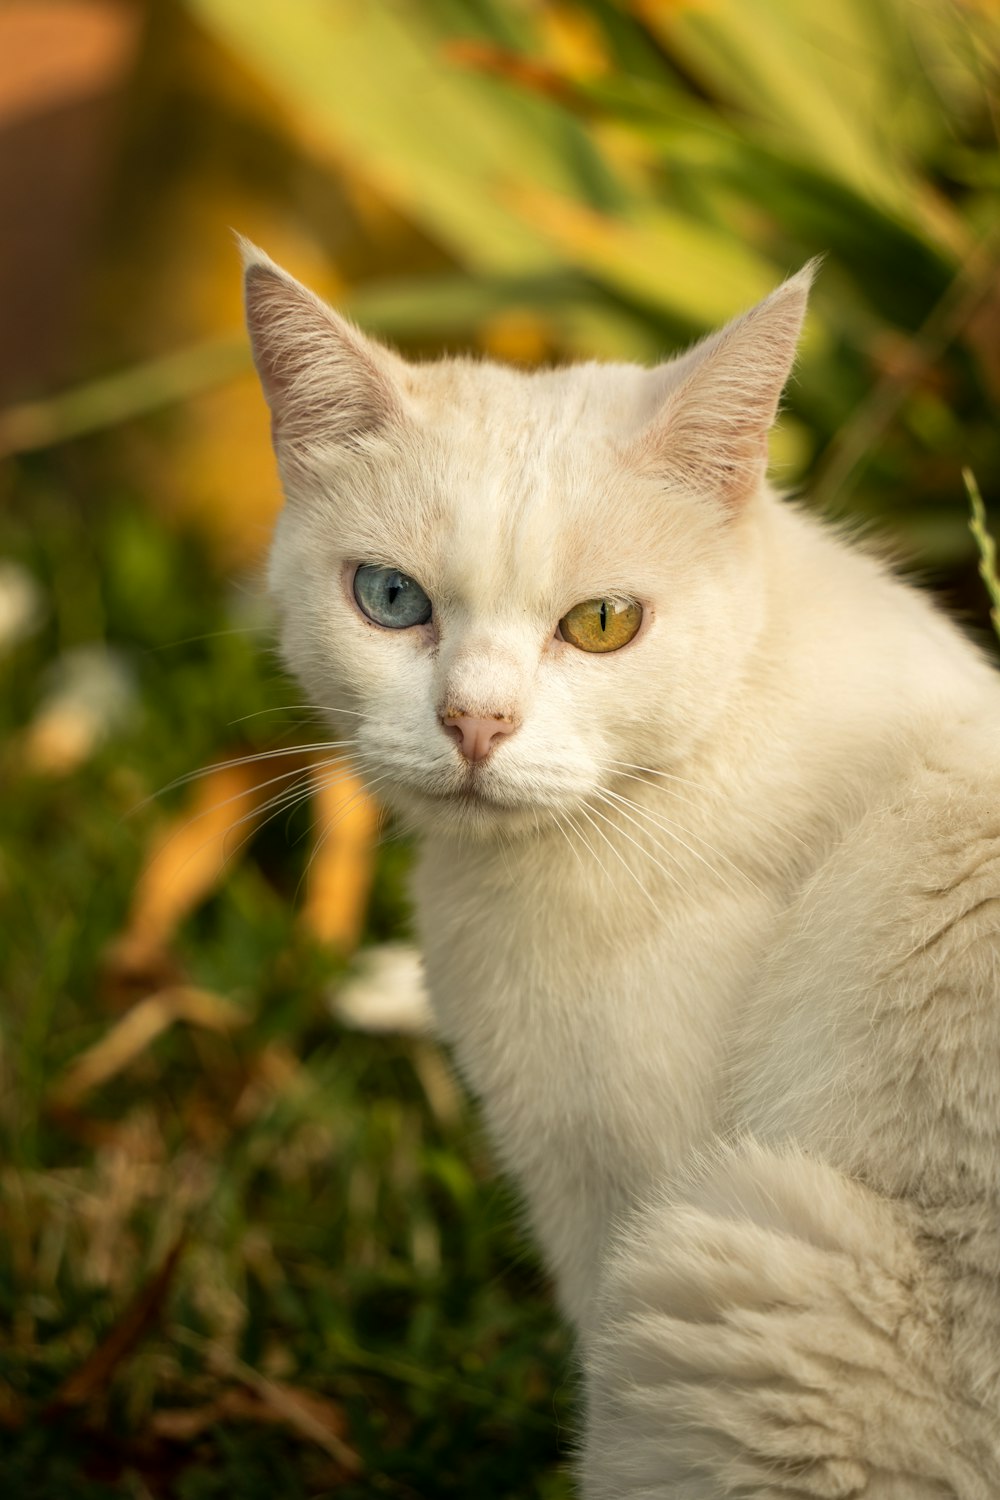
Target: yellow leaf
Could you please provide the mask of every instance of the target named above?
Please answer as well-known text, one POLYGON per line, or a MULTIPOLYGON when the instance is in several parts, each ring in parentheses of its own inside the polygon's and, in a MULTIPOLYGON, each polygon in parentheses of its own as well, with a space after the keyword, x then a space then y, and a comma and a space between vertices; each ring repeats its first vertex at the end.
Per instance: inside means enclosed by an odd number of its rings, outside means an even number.
POLYGON ((215 889, 263 815, 263 804, 276 787, 291 788, 296 768, 306 772, 300 758, 291 752, 260 763, 219 767, 202 778, 188 804, 158 838, 137 881, 132 907, 123 945, 152 950, 165 948, 181 921, 215 889))
POLYGON ((178 986, 144 998, 134 1006, 99 1040, 73 1061, 55 1082, 49 1094, 49 1106, 56 1109, 72 1109, 80 1103, 86 1094, 123 1071, 150 1046, 155 1039, 180 1020, 214 1031, 225 1032, 247 1023, 246 1013, 219 995, 192 987, 178 986))
POLYGON ((568 262, 595 274, 629 294, 651 302, 696 325, 715 327, 771 290, 780 276, 756 250, 720 228, 656 204, 634 209, 628 217, 605 215, 568 198, 525 187, 510 190, 520 212, 554 243, 568 262))

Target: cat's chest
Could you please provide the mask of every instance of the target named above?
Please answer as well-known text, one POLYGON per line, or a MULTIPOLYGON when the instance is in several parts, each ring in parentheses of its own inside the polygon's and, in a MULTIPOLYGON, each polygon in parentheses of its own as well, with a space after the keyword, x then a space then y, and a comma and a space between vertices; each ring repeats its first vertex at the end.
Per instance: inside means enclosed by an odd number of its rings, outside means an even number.
POLYGON ((716 1109, 730 1017, 756 970, 769 916, 763 908, 720 892, 683 901, 663 891, 636 892, 634 908, 587 898, 576 889, 506 865, 501 874, 425 855, 416 879, 421 940, 436 1018, 470 1087, 481 1098, 496 1148, 506 1166, 518 1176, 529 1199, 536 1228, 555 1260, 571 1258, 629 1198, 647 1191, 717 1124, 716 1109))

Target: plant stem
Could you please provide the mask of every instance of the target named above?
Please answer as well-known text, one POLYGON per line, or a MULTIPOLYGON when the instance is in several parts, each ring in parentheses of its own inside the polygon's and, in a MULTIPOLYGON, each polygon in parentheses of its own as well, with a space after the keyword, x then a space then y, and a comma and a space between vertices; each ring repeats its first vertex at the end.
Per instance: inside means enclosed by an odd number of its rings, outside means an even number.
POLYGON ((970 468, 963 468, 963 477, 970 503, 972 513, 969 525, 978 547, 980 555, 979 572, 989 594, 992 604, 990 615, 994 629, 1000 638, 1000 581, 996 568, 996 542, 987 527, 986 509, 975 477, 970 468))

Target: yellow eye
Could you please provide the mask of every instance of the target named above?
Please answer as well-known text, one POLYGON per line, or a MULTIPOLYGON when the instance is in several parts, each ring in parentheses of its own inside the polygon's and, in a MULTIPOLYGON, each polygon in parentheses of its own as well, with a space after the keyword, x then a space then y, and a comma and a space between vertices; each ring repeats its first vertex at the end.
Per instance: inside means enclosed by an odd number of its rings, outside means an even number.
POLYGON ((616 650, 628 643, 637 634, 642 618, 642 606, 636 602, 598 598, 582 602, 574 606, 558 623, 562 638, 583 651, 592 652, 608 652, 616 650))

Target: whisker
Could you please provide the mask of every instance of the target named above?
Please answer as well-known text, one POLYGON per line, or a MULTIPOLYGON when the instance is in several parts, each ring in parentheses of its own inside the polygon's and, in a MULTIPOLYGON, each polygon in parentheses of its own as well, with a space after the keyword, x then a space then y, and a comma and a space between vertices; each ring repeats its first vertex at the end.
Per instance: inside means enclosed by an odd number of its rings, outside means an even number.
POLYGON ((258 717, 272 713, 307 712, 318 714, 325 713, 335 713, 366 720, 371 716, 360 711, 337 707, 304 703, 286 705, 278 705, 257 710, 229 721, 230 727, 238 725, 258 717))
POLYGON ((241 626, 234 626, 157 644, 148 648, 153 652, 162 652, 201 642, 219 638, 267 633, 273 628, 268 624, 262 622, 257 624, 248 624, 241 626))
MULTIPOLYGON (((647 780, 645 776, 635 775, 619 770, 617 776, 635 781, 655 792, 660 792, 672 797, 685 806, 702 810, 704 805, 696 799, 689 797, 669 786, 660 786, 647 780)), ((618 797, 635 811, 641 812, 652 821, 656 821, 655 815, 647 808, 615 791, 610 787, 604 787, 604 791, 613 796, 618 797)), ((721 858, 726 857, 693 829, 687 829, 688 834, 714 853, 719 853, 721 858)), ((674 832, 673 828, 665 824, 657 824, 665 831, 674 832)))
MULTIPOLYGON (((586 808, 581 805, 578 810, 608 847, 625 870, 629 877, 648 901, 654 911, 659 915, 659 910, 648 891, 624 857, 590 815, 586 808)), ((602 866, 604 874, 610 880, 607 870, 602 866)), ((609 824, 611 820, 605 819, 609 824)))
POLYGON ((130 810, 130 815, 134 815, 164 795, 220 771, 234 769, 257 762, 262 762, 292 755, 302 755, 327 752, 350 753, 351 746, 355 744, 354 739, 343 739, 336 741, 326 741, 303 745, 288 745, 215 762, 208 766, 183 774, 142 800, 130 810))
MULTIPOLYGON (((686 796, 673 786, 658 784, 650 781, 646 775, 619 769, 615 769, 615 776, 624 779, 633 780, 650 789, 671 796, 689 806, 699 807, 703 805, 699 799, 686 796)), ((694 782, 685 781, 681 784, 688 785, 695 785, 694 782)), ((613 761, 608 765, 615 765, 613 761)))
POLYGON ((338 815, 330 820, 317 841, 312 851, 296 887, 296 901, 297 901, 312 869, 313 865, 333 833, 345 819, 353 808, 367 795, 374 791, 375 787, 390 779, 388 774, 384 774, 368 785, 359 789, 338 810, 338 815))
MULTIPOLYGON (((331 768, 327 781, 331 786, 341 779, 350 779, 355 773, 354 768, 341 762, 340 756, 325 762, 316 763, 304 768, 300 767, 260 784, 260 790, 292 775, 299 776, 299 781, 290 787, 284 787, 261 804, 257 804, 229 825, 222 834, 223 846, 234 832, 248 823, 252 825, 235 850, 225 854, 223 864, 227 866, 259 829, 263 827, 286 808, 291 811, 298 802, 305 801, 312 795, 316 769, 331 768)), ((240 801, 246 794, 245 790, 214 803, 185 820, 153 857, 154 861, 163 855, 171 842, 185 833, 200 821, 234 802, 240 801)), ((188 853, 178 873, 205 848, 212 843, 216 835, 210 834, 188 853)))
POLYGON ((701 785, 696 779, 677 775, 678 774, 643 766, 639 764, 611 758, 606 763, 619 767, 638 772, 642 772, 645 776, 649 776, 667 780, 690 786, 696 786, 701 785))
MULTIPOLYGON (((660 829, 697 859, 718 878, 735 894, 739 894, 738 890, 722 877, 721 872, 702 854, 677 833, 676 829, 658 818, 647 809, 616 792, 607 788, 597 794, 605 801, 611 799, 623 808, 630 808, 641 815, 651 824, 660 829)), ((686 829, 687 833, 699 842, 712 854, 728 866, 759 894, 763 894, 752 878, 724 853, 691 829, 686 829)), ((623 810, 621 815, 641 829, 642 824, 623 810)), ((664 852, 663 845, 657 844, 664 852)))
POLYGON ((585 850, 596 863, 606 879, 610 880, 610 876, 604 864, 586 836, 585 830, 581 829, 570 812, 566 809, 564 816, 573 832, 581 842, 585 850))
MULTIPOLYGON (((225 862, 238 855, 253 836, 281 813, 287 811, 290 815, 296 806, 307 801, 316 791, 354 778, 354 772, 349 766, 335 772, 331 769, 336 763, 331 761, 327 763, 331 768, 330 774, 321 779, 314 774, 317 768, 313 765, 301 773, 299 781, 292 786, 281 790, 261 805, 256 806, 229 825, 223 837, 228 840, 230 835, 247 823, 253 824, 232 855, 227 854, 225 862)), ((186 822, 184 828, 188 828, 207 813, 201 813, 186 822)), ((206 811, 214 811, 235 799, 226 799, 206 811)), ((208 838, 199 846, 199 850, 212 840, 208 838)))
MULTIPOLYGON (((636 775, 624 770, 617 770, 616 775, 639 783, 654 791, 661 792, 672 797, 688 806, 698 808, 702 805, 698 799, 687 797, 672 787, 657 785, 647 779, 649 775, 667 775, 643 768, 647 774, 636 775)), ((772 818, 771 822, 782 834, 805 848, 809 848, 808 841, 786 823, 772 818)), ((611 761, 607 763, 613 765, 624 764, 611 761)), ((689 785, 697 785, 693 782, 684 782, 689 785)))
MULTIPOLYGON (((318 777, 311 773, 316 769, 312 767, 302 782, 292 789, 286 789, 261 808, 255 808, 234 823, 226 832, 226 838, 243 824, 256 818, 260 821, 250 827, 235 849, 226 854, 224 864, 228 864, 240 855, 252 838, 285 810, 290 816, 297 806, 305 803, 318 792, 330 789, 345 780, 354 780, 353 768, 347 767, 344 772, 334 772, 318 777)), ((355 799, 363 794, 363 790, 354 794, 355 799)))
POLYGON ((240 856, 253 837, 283 812, 287 812, 290 817, 295 808, 308 802, 314 791, 314 783, 311 778, 299 782, 292 788, 278 794, 262 806, 254 808, 229 825, 223 836, 224 852, 223 866, 227 867, 240 856), (230 838, 246 824, 250 825, 246 832, 233 849, 228 847, 230 838))
MULTIPOLYGON (((668 869, 645 848, 613 819, 595 807, 591 810, 627 840, 646 858, 659 868, 674 884, 678 884, 676 874, 668 869)), ((672 856, 672 852, 657 842, 653 841, 655 847, 668 857, 672 856)), ((637 827, 641 826, 633 819, 629 819, 637 827)), ((628 814, 620 814, 624 817, 628 814)))
POLYGON ((565 820, 569 815, 566 813, 561 816, 557 813, 554 818, 555 825, 559 830, 580 865, 581 869, 585 870, 585 866, 582 858, 565 825, 565 820))
MULTIPOLYGON (((611 788, 602 788, 605 794, 641 816, 677 840, 681 841, 675 825, 669 821, 663 821, 664 815, 662 811, 655 813, 640 803, 611 788)), ((727 864, 745 880, 751 880, 745 871, 721 850, 693 828, 687 827, 685 833, 702 845, 711 853, 727 864)), ((691 851, 697 857, 697 851, 691 851)))
MULTIPOLYGON (((730 889, 734 889, 704 855, 687 843, 670 823, 664 822, 642 806, 609 789, 604 789, 600 794, 610 807, 616 804, 620 814, 642 830, 643 824, 622 809, 630 808, 637 813, 649 824, 659 829, 703 864, 730 889)), ((707 850, 732 867, 735 872, 753 886, 752 880, 724 854, 692 830, 686 829, 688 834, 704 845, 707 850)), ((652 843, 663 852, 668 852, 665 846, 653 838, 652 843)))
MULTIPOLYGON (((193 813, 183 824, 183 828, 187 828, 234 802, 239 801, 249 794, 260 791, 293 777, 299 778, 299 783, 304 783, 309 780, 313 771, 340 764, 344 764, 344 775, 350 774, 350 767, 337 756, 324 761, 313 761, 305 766, 297 766, 264 781, 255 783, 253 787, 243 789, 225 798, 217 800, 197 813, 193 813)), ((287 794, 290 788, 284 788, 267 801, 264 806, 270 806, 272 802, 287 794)))

